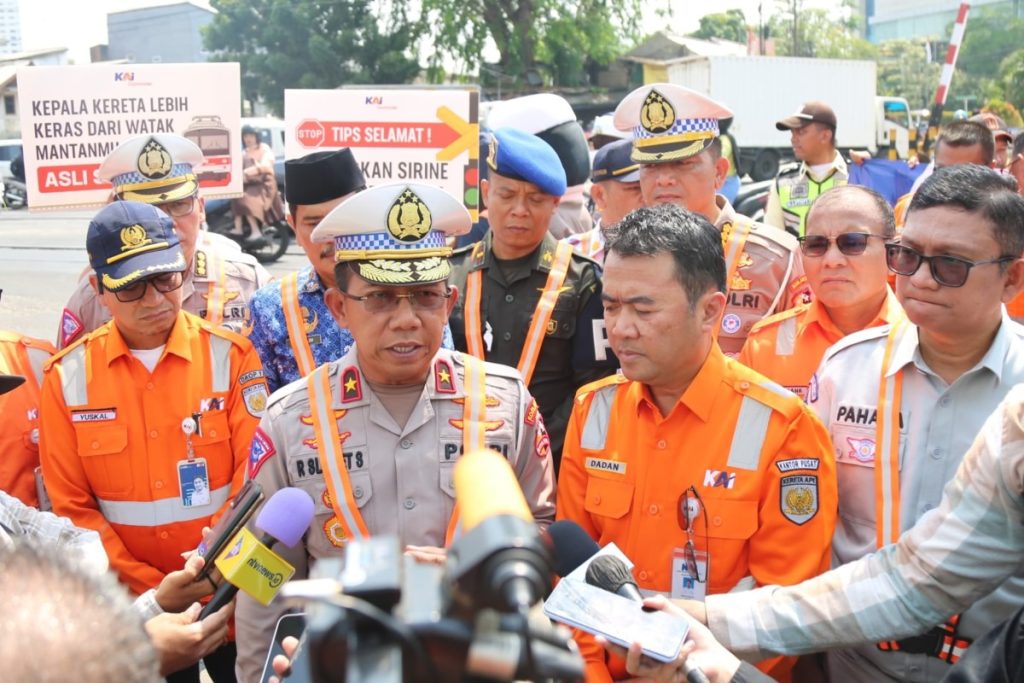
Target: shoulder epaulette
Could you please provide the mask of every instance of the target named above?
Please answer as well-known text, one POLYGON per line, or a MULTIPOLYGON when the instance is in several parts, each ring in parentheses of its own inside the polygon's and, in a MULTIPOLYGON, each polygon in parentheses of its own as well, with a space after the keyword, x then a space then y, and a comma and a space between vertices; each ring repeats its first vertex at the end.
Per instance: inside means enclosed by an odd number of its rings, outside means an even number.
POLYGON ((891 327, 890 323, 885 325, 867 328, 850 334, 842 338, 828 349, 823 357, 822 362, 826 361, 844 350, 858 344, 885 338, 889 332, 891 327))
POLYGON ((758 321, 752 328, 750 332, 752 334, 767 328, 773 327, 788 319, 795 317, 804 313, 810 308, 811 304, 800 304, 792 308, 771 315, 758 321))
POLYGON ((55 363, 58 362, 71 351, 91 339, 101 336, 106 333, 108 329, 108 325, 103 325, 83 335, 78 338, 69 345, 58 351, 47 360, 44 364, 44 371, 55 363))
POLYGON ((581 403, 591 394, 606 390, 616 390, 619 385, 627 383, 631 381, 619 372, 584 385, 577 392, 575 398, 576 402, 581 403))

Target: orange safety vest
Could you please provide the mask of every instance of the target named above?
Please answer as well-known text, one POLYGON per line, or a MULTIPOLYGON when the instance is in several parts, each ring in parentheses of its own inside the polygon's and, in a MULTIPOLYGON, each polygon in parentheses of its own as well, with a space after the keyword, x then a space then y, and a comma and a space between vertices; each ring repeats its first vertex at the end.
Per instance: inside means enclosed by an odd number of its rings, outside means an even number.
MULTIPOLYGON (((526 385, 530 383, 543 341, 547 326, 568 271, 573 251, 572 247, 566 242, 558 242, 554 260, 541 296, 533 315, 517 367, 526 385)), ((468 274, 466 289, 465 320, 465 333, 469 354, 480 359, 487 358, 481 332, 480 308, 482 291, 482 270, 477 270, 468 274)), ((483 242, 480 242, 478 248, 482 248, 483 242)))
POLYGON ((44 363, 57 351, 47 342, 26 337, 11 332, 0 332, 0 374, 23 375, 26 379, 24 384, 0 398, 0 412, 3 416, 3 425, 0 429, 0 452, 3 456, 0 466, 0 488, 28 505, 49 509, 39 470, 39 405, 44 363))
POLYGON ((298 296, 298 273, 291 273, 281 280, 281 299, 290 343, 300 376, 308 376, 316 367, 315 359, 304 328, 303 318, 298 296))

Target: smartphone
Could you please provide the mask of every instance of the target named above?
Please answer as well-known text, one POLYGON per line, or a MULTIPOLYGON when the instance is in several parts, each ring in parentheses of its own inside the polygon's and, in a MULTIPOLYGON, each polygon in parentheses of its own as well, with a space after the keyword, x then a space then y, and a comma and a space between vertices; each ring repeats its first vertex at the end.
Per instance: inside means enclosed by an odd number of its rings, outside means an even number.
POLYGON ((198 578, 205 578, 214 568, 213 559, 217 557, 228 543, 246 523, 264 497, 263 486, 250 479, 245 483, 236 496, 229 501, 228 508, 211 530, 206 539, 201 542, 196 550, 199 555, 203 557, 206 562, 198 578))

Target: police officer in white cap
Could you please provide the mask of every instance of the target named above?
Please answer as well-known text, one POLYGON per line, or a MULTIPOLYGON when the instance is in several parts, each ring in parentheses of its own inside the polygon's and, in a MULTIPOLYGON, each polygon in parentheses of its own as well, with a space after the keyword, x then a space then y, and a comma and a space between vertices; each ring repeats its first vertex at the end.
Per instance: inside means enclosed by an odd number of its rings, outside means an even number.
MULTIPOLYGON (((516 370, 440 348, 443 330, 459 292, 447 284, 451 269, 446 238, 467 232, 471 217, 460 202, 440 189, 418 184, 397 183, 370 188, 346 200, 325 217, 313 233, 313 239, 335 241, 335 284, 326 291, 326 302, 338 324, 350 330, 356 343, 348 353, 274 393, 253 442, 247 476, 262 485, 268 497, 284 486, 302 487, 316 502, 316 518, 303 543, 281 552, 303 578, 312 560, 341 554, 346 541, 382 534, 398 536, 408 553, 425 562, 440 562, 455 530, 453 470, 460 453, 487 446, 507 457, 537 521, 545 525, 554 519, 554 483, 549 441, 540 412, 516 370)), ((258 681, 276 622, 284 610, 278 602, 267 608, 240 593, 236 613, 239 680, 258 681)))
POLYGON ((729 164, 723 156, 719 139, 719 121, 733 116, 729 109, 700 93, 678 85, 658 83, 637 88, 621 102, 615 112, 616 126, 621 130, 632 130, 634 135, 632 159, 640 165, 640 185, 645 204, 674 203, 706 217, 721 231, 727 267, 727 302, 718 337, 721 348, 728 355, 737 356, 752 326, 764 317, 809 300, 810 292, 797 251, 797 240, 783 230, 755 222, 735 212, 729 202, 717 192, 724 183, 729 164))
MULTIPOLYGON (((248 303, 255 290, 271 281, 271 275, 251 256, 243 253, 232 243, 201 229, 205 220, 204 201, 200 196, 196 168, 203 163, 203 153, 194 143, 177 134, 140 135, 123 142, 109 154, 100 167, 97 175, 113 184, 113 200, 138 201, 156 206, 172 217, 188 267, 182 289, 184 310, 236 332, 242 332, 248 317, 248 303)), ((83 277, 63 310, 57 345, 62 348, 111 319, 110 314, 102 305, 87 279, 83 277)))

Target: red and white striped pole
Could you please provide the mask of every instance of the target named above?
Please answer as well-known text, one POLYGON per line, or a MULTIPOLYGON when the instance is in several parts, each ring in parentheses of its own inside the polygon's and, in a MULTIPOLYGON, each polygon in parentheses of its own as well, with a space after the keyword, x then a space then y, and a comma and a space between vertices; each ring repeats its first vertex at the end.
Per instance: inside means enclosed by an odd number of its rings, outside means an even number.
POLYGON ((936 91, 929 124, 929 129, 925 144, 926 149, 935 138, 941 122, 942 113, 947 97, 960 47, 963 39, 970 6, 969 3, 961 3, 959 7, 956 21, 954 25, 940 77, 939 85, 936 91))

